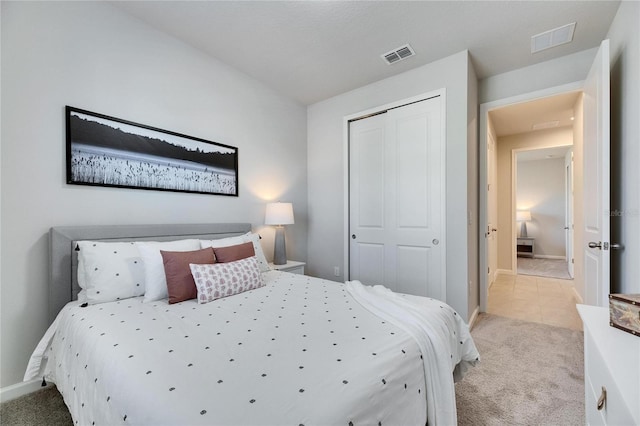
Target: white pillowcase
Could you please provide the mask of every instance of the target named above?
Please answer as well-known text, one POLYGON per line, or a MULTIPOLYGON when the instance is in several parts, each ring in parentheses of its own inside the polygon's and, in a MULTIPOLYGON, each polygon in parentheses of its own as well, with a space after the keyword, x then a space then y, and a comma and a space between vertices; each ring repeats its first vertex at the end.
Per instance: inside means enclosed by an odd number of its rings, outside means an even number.
POLYGON ((228 247, 245 243, 247 242, 244 237, 244 235, 239 236, 230 237, 212 240, 200 240, 200 248, 202 249, 211 247, 216 248, 228 247))
POLYGON ((266 272, 270 270, 268 263, 265 256, 260 242, 260 238, 259 234, 249 232, 241 236, 245 238, 245 242, 252 242, 254 247, 255 256, 258 263, 258 266, 261 272, 266 272))
POLYGON ((162 242, 135 242, 136 245, 144 264, 145 287, 144 298, 143 302, 149 302, 168 298, 167 284, 166 279, 163 261, 160 251, 191 251, 200 249, 200 245, 199 240, 193 239, 162 242))
POLYGON ((258 263, 258 266, 261 272, 265 272, 270 270, 260 242, 260 238, 259 234, 249 232, 240 236, 211 240, 200 240, 200 248, 206 248, 210 247, 217 248, 233 246, 249 242, 253 244, 256 259, 258 263))
POLYGON ((78 283, 82 290, 78 296, 78 300, 82 303, 95 304, 114 301, 143 295, 145 291, 144 282, 145 278, 143 266, 139 251, 133 242, 112 242, 78 241, 77 245, 80 249, 78 253, 78 268, 77 275, 78 283))

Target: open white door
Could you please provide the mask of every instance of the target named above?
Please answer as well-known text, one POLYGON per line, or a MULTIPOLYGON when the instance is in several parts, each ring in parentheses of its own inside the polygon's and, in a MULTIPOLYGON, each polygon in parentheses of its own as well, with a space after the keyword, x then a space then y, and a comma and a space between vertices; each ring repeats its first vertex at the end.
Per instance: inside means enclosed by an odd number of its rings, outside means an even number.
POLYGON ((574 233, 574 216, 573 211, 574 197, 573 174, 573 150, 570 150, 565 156, 565 238, 566 258, 568 271, 571 278, 574 278, 574 249, 573 245, 574 233))
POLYGON ((584 228, 584 265, 585 303, 598 306, 607 306, 610 289, 610 249, 609 245, 610 231, 610 76, 609 40, 603 40, 585 82, 584 91, 584 228))
POLYGON ((497 267, 497 258, 498 254, 497 247, 497 225, 498 221, 497 208, 498 204, 497 189, 497 148, 492 128, 487 134, 487 221, 488 221, 486 234, 487 266, 487 288, 490 288, 496 277, 497 267))

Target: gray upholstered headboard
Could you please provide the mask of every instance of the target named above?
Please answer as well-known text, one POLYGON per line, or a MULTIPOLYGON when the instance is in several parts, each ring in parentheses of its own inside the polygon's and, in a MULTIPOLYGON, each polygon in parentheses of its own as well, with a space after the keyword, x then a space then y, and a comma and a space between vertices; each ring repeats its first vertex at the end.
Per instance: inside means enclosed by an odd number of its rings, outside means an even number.
POLYGON ((75 242, 84 240, 131 241, 166 241, 191 238, 200 239, 215 239, 239 235, 251 231, 251 225, 247 223, 214 223, 212 224, 182 224, 160 225, 125 225, 103 226, 79 226, 55 227, 50 229, 49 248, 50 263, 49 268, 50 275, 49 290, 49 319, 51 323, 65 304, 76 299, 80 289, 77 282, 77 254, 75 242))

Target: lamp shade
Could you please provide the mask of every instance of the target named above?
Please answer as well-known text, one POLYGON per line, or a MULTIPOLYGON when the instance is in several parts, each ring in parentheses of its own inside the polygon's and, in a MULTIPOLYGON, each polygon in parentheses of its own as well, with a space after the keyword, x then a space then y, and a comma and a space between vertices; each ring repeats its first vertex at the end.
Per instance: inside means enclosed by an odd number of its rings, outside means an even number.
POLYGON ((518 212, 517 210, 516 219, 518 221, 531 221, 531 215, 530 211, 526 210, 519 210, 518 212))
POLYGON ((285 203, 278 202, 274 203, 269 203, 266 205, 265 222, 266 225, 285 225, 294 224, 294 217, 292 203, 285 203))

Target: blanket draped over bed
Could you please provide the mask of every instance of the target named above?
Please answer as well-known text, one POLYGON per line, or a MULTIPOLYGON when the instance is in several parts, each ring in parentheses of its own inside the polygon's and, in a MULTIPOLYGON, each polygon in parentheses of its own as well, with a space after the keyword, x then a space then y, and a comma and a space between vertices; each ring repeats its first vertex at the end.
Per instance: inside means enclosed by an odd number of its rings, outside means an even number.
POLYGON ((449 306, 436 300, 394 294, 385 289, 365 287, 355 281, 346 285, 300 275, 273 271, 264 273, 267 286, 199 306, 195 300, 169 305, 166 300, 144 304, 141 297, 82 307, 75 301, 65 306, 36 348, 25 374, 25 381, 44 376, 56 384, 77 424, 173 424, 263 424, 268 425, 331 424, 447 424, 455 424, 454 368, 476 362, 478 354, 465 324, 449 306))
POLYGON ((455 368, 459 365, 458 370, 464 372, 466 368, 479 360, 479 355, 466 325, 453 309, 444 303, 430 299, 395 293, 382 286, 365 286, 357 281, 347 282, 347 289, 354 299, 369 311, 402 329, 414 339, 420 348, 424 365, 428 420, 428 424, 457 425, 454 382, 453 377, 455 368))

